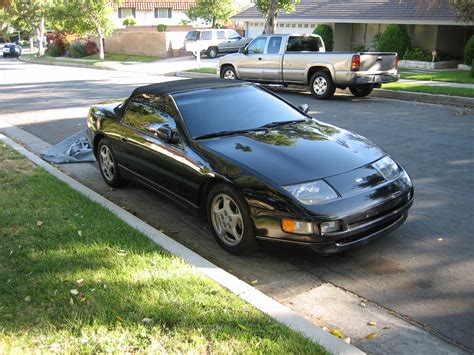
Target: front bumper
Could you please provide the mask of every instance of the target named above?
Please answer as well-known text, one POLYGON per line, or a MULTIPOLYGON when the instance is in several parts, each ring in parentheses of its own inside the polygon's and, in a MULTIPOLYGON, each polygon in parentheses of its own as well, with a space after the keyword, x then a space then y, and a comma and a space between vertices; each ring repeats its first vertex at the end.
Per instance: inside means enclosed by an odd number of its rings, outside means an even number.
MULTIPOLYGON (((341 252, 367 243, 383 236, 391 232, 403 224, 407 217, 409 208, 412 206, 414 200, 413 195, 413 186, 392 199, 388 198, 384 201, 374 206, 355 211, 349 214, 338 216, 332 215, 331 220, 336 219, 342 221, 343 230, 327 234, 322 236, 318 234, 310 235, 302 235, 285 233, 281 228, 281 219, 288 216, 276 213, 260 210, 253 209, 253 218, 257 231, 256 235, 257 239, 263 240, 276 241, 306 246, 321 254, 332 254, 341 252)), ((311 217, 311 221, 315 223, 328 220, 327 216, 311 217)))

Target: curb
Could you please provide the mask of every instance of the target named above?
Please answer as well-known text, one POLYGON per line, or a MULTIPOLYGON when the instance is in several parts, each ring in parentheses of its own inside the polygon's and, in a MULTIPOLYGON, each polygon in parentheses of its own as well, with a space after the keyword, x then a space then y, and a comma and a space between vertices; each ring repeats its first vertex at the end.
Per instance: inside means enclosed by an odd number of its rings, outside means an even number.
POLYGON ((231 274, 218 267, 194 252, 147 224, 138 218, 72 178, 43 160, 28 150, 2 134, 0 134, 0 141, 6 144, 58 179, 96 203, 101 205, 132 227, 145 235, 156 244, 171 253, 179 257, 205 275, 264 313, 293 330, 302 334, 323 347, 330 352, 336 354, 365 354, 361 350, 324 331, 299 315, 231 274))
POLYGON ((110 67, 106 67, 90 65, 82 64, 69 63, 63 62, 65 63, 56 62, 58 63, 52 62, 47 62, 45 61, 25 59, 20 56, 18 59, 19 61, 32 64, 44 65, 57 66, 71 67, 84 68, 91 69, 108 70, 117 71, 119 70, 110 67))
POLYGON ((197 72, 181 71, 179 71, 175 73, 175 76, 179 77, 190 78, 218 78, 217 72, 216 74, 201 73, 197 72))
POLYGON ((415 101, 425 103, 444 105, 467 107, 474 107, 474 98, 456 96, 442 95, 438 95, 425 93, 421 93, 402 91, 389 90, 385 89, 375 89, 370 96, 392 99, 408 101, 415 101))

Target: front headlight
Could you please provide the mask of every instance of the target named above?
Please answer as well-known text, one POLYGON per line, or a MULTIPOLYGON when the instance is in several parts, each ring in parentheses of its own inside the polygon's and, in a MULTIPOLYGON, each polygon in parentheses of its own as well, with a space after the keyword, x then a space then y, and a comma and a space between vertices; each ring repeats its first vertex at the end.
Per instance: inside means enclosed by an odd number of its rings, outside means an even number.
POLYGON ((304 204, 309 205, 314 205, 329 201, 337 198, 339 196, 337 194, 328 184, 321 180, 311 182, 286 186, 282 187, 292 194, 291 195, 304 204))
POLYGON ((379 160, 372 164, 373 168, 375 168, 382 176, 386 181, 394 180, 395 179, 400 175, 402 171, 395 161, 387 155, 383 158, 379 160))

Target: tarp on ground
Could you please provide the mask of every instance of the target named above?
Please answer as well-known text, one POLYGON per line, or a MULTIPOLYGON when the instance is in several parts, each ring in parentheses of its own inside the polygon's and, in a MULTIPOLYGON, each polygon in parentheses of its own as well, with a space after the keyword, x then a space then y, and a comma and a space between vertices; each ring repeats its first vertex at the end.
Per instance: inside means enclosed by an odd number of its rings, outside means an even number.
POLYGON ((71 163, 94 162, 96 161, 91 145, 88 140, 86 134, 86 130, 83 130, 69 137, 52 147, 48 149, 40 155, 41 158, 49 162, 58 164, 71 163))

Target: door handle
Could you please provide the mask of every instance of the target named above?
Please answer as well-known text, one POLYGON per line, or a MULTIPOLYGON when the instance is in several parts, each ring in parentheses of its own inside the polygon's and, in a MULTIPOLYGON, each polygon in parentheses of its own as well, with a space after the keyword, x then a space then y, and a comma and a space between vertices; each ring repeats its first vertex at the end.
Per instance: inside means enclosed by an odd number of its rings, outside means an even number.
POLYGON ((259 57, 258 60, 262 60, 262 57, 259 57))

